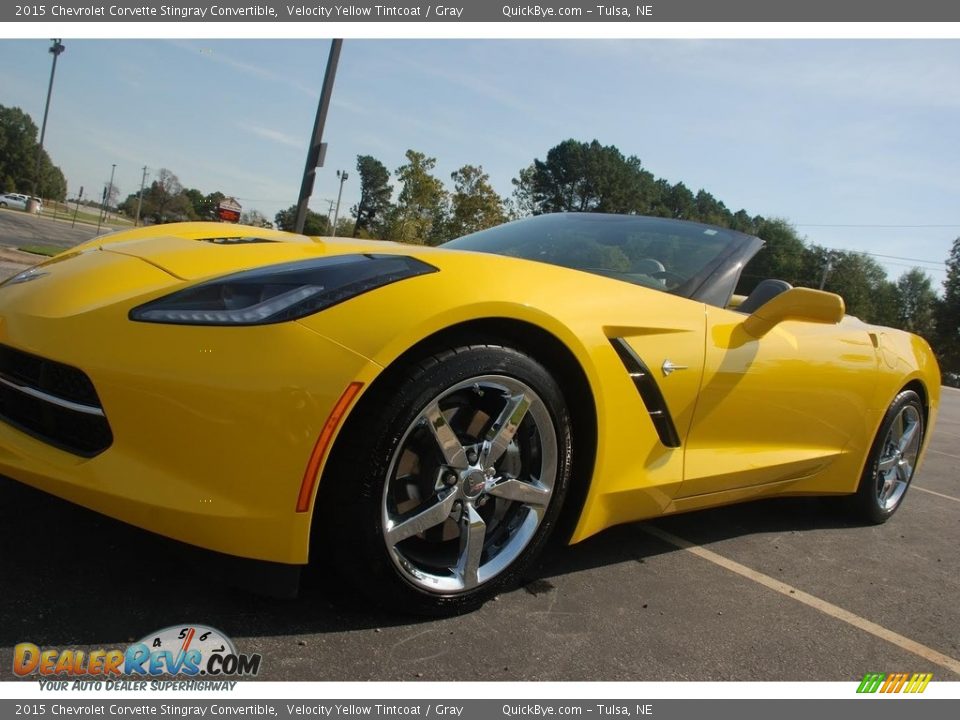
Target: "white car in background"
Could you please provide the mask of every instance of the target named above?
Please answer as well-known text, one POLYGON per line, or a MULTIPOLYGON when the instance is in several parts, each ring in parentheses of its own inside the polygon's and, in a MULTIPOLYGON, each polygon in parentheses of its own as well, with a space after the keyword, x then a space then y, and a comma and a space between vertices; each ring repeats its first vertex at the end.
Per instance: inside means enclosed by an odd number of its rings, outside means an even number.
POLYGON ((29 197, 25 195, 16 193, 8 193, 6 194, 0 195, 0 208, 11 208, 15 209, 26 210, 29 197))

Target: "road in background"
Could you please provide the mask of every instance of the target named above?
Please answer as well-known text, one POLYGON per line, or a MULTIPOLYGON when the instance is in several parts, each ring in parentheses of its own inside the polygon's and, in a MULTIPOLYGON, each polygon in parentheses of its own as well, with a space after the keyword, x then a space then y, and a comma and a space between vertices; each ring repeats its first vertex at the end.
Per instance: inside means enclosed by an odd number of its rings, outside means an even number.
MULTIPOLYGON (((18 248, 33 246, 68 248, 97 236, 97 226, 78 222, 75 226, 71 226, 70 216, 62 216, 55 220, 14 210, 0 209, 0 280, 16 273, 29 266, 45 259, 44 255, 21 252, 18 248)), ((112 232, 113 228, 106 226, 101 226, 99 235, 112 232)))

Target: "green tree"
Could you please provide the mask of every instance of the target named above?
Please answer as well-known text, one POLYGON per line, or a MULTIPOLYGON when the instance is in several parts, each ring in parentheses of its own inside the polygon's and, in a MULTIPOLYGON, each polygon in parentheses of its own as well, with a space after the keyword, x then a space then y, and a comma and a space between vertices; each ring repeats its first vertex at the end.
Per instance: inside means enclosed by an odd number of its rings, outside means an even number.
MULTIPOLYGON (((936 313, 937 316, 935 346, 942 369, 945 373, 960 374, 960 236, 954 241, 946 263, 947 269, 943 287, 943 296, 936 313)), ((957 381, 952 381, 953 386, 958 386, 957 381)))
POLYGON ((118 200, 120 193, 120 189, 115 182, 111 183, 109 179, 103 182, 103 190, 101 196, 106 207, 109 208, 116 208, 118 204, 118 200))
MULTIPOLYGON (((303 234, 310 236, 330 236, 330 231, 329 222, 327 217, 308 209, 305 220, 303 234)), ((277 229, 295 233, 297 210, 297 206, 293 205, 285 210, 282 210, 275 215, 275 221, 277 229)))
POLYGON ((225 199, 226 195, 219 191, 206 194, 196 188, 183 189, 183 194, 189 203, 190 207, 190 218, 200 220, 217 220, 217 207, 221 201, 225 199))
POLYGON ((122 201, 118 203, 117 210, 131 218, 135 217, 138 198, 138 193, 131 193, 122 201))
POLYGON ((883 280, 872 292, 872 311, 869 320, 873 323, 890 327, 900 327, 901 318, 900 313, 900 295, 897 284, 889 280, 883 280))
POLYGON ((66 178, 59 167, 53 165, 48 153, 44 149, 40 154, 40 166, 39 177, 36 192, 41 197, 63 202, 66 198, 67 188, 66 178))
POLYGON ((681 181, 672 186, 663 179, 660 183, 660 202, 657 206, 666 212, 658 212, 657 214, 676 219, 696 219, 697 215, 696 202, 693 194, 681 181))
POLYGON ((401 166, 394 172, 402 185, 397 203, 390 214, 389 222, 390 234, 388 239, 419 244, 437 244, 446 239, 444 230, 446 223, 448 196, 441 181, 430 173, 436 165, 436 159, 410 149, 406 152, 407 164, 401 166))
POLYGON ((550 149, 545 160, 534 159, 531 196, 535 214, 550 212, 573 211, 579 212, 648 213, 657 205, 659 199, 654 177, 642 168, 640 159, 634 156, 626 157, 614 146, 603 146, 596 140, 586 143, 569 139, 550 149))
POLYGON ((730 219, 729 226, 731 229, 748 234, 757 235, 758 229, 765 220, 759 216, 751 218, 745 210, 741 209, 732 215, 730 219))
POLYGON ((151 217, 156 224, 180 221, 191 217, 193 209, 189 199, 184 193, 179 179, 173 172, 166 168, 161 168, 158 173, 157 179, 152 182, 148 190, 145 190, 141 212, 142 217, 151 217))
POLYGON ((382 235, 383 223, 391 206, 392 187, 389 183, 390 173, 382 163, 370 155, 357 155, 357 168, 360 177, 361 191, 360 202, 350 210, 356 219, 351 232, 352 236, 378 237, 382 235))
POLYGON ((721 201, 719 201, 707 191, 701 189, 695 197, 696 217, 700 222, 729 227, 732 219, 732 214, 721 201))
POLYGON ((189 214, 191 219, 205 219, 202 212, 204 198, 204 194, 199 190, 195 188, 187 188, 182 191, 184 196, 190 205, 190 212, 189 214))
POLYGON ((273 228, 273 223, 271 223, 267 217, 257 210, 253 209, 253 210, 242 212, 240 219, 241 224, 264 228, 273 228))
POLYGON ((794 229, 785 219, 761 219, 754 233, 764 241, 764 245, 744 269, 738 284, 737 293, 748 295, 758 283, 765 279, 781 279, 795 285, 811 285, 805 281, 807 248, 794 229))
POLYGON ((518 219, 536 214, 537 208, 534 198, 534 179, 536 171, 535 165, 532 164, 519 170, 518 177, 511 180, 514 189, 508 202, 507 211, 510 219, 518 219))
POLYGON ((503 223, 507 218, 502 198, 495 192, 489 181, 489 175, 483 172, 482 167, 466 165, 451 174, 454 185, 454 191, 451 197, 451 211, 448 229, 451 237, 458 237, 503 223))
POLYGON ((19 108, 0 105, 0 192, 21 192, 61 201, 66 198, 66 180, 60 168, 54 165, 46 150, 40 152, 38 165, 38 129, 30 116, 19 108))
POLYGON ((921 268, 914 268, 901 275, 896 283, 898 312, 897 317, 897 326, 901 328, 920 335, 926 338, 932 338, 934 334, 937 297, 932 285, 932 280, 921 268))
POLYGON ((37 135, 37 127, 27 113, 16 107, 7 107, 0 105, 0 183, 4 192, 25 191, 31 188, 34 174, 34 165, 36 161, 37 135))
POLYGON ((803 279, 799 284, 817 288, 822 281, 824 290, 841 295, 844 299, 847 313, 868 322, 886 320, 889 324, 890 320, 883 311, 885 306, 875 302, 887 281, 885 270, 872 258, 862 253, 834 250, 812 244, 808 249, 804 259, 803 279))

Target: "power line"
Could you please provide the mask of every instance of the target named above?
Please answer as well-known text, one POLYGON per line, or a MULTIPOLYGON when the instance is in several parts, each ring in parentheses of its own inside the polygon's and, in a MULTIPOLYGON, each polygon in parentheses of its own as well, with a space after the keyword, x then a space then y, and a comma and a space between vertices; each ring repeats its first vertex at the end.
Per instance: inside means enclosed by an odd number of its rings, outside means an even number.
POLYGON ((883 224, 824 224, 802 223, 790 223, 796 227, 849 228, 874 228, 913 229, 936 228, 960 228, 960 224, 915 224, 911 225, 905 224, 895 224, 891 225, 883 224))
POLYGON ((867 251, 844 248, 829 247, 813 243, 817 246, 825 250, 838 252, 859 254, 891 260, 896 260, 911 263, 920 263, 938 266, 939 267, 946 267, 945 261, 937 261, 875 253, 867 251))

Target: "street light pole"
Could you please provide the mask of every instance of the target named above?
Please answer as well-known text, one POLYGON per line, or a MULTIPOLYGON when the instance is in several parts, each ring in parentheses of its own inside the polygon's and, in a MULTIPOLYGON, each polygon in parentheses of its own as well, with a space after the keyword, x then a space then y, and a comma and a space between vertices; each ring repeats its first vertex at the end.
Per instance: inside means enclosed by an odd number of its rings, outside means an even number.
POLYGON ((295 232, 302 233, 304 226, 310 197, 312 194, 317 167, 322 167, 326 148, 326 144, 322 142, 322 136, 331 97, 343 39, 333 39, 331 46, 324 78, 310 145, 308 149, 298 202, 295 224, 295 232))
POLYGON ((348 179, 348 173, 345 171, 341 172, 339 169, 336 174, 340 180, 340 184, 336 208, 334 215, 333 225, 331 231, 331 237, 336 237, 336 228, 339 212, 344 182, 348 179))
POLYGON ((40 175, 40 163, 42 155, 47 121, 58 56, 65 51, 65 46, 61 43, 60 39, 51 39, 53 44, 48 51, 53 55, 53 59, 46 100, 38 148, 35 165, 34 189, 34 195, 38 194, 40 175))

